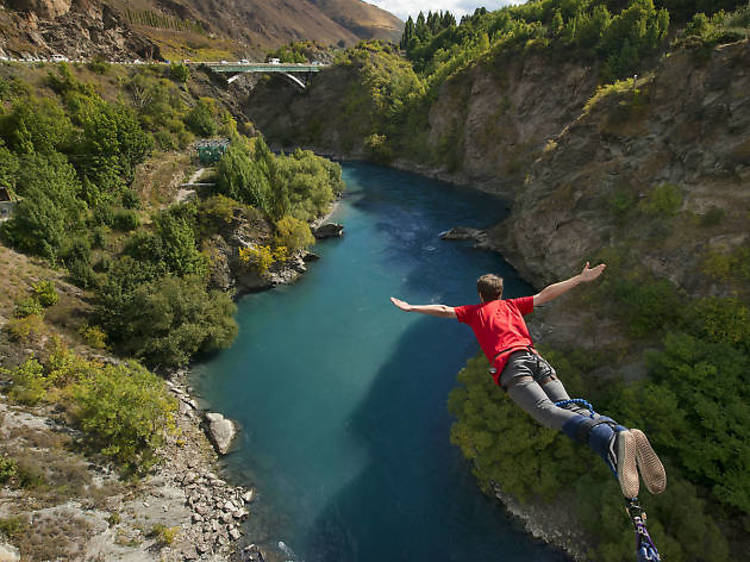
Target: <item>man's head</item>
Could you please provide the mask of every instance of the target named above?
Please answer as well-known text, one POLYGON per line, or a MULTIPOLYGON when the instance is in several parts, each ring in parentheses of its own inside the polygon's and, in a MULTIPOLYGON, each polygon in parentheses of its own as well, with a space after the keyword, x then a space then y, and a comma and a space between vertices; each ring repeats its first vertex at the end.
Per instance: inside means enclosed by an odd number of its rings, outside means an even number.
POLYGON ((495 274, 486 274, 477 279, 477 289, 482 302, 487 302, 501 298, 503 290, 503 279, 495 274))

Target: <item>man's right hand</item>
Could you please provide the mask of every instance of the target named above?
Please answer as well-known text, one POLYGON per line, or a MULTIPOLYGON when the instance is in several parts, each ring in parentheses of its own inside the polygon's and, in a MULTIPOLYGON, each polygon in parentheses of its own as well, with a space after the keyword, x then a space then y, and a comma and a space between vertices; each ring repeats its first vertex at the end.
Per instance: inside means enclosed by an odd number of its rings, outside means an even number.
POLYGON ((411 305, 404 301, 396 298, 395 297, 391 297, 390 299, 393 304, 398 308, 404 311, 409 312, 411 311, 411 305))

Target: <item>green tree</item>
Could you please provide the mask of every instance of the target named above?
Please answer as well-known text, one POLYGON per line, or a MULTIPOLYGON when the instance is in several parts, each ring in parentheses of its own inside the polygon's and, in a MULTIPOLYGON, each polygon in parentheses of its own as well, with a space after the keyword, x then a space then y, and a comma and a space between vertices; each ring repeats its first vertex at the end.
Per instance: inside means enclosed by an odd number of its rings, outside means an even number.
POLYGON ((81 133, 76 142, 71 157, 82 175, 99 188, 97 193, 112 194, 132 179, 136 165, 143 161, 150 153, 153 147, 153 139, 140 126, 134 113, 124 105, 101 102, 84 119, 81 133))
POLYGON ((265 213, 270 215, 272 197, 270 181, 263 169, 258 163, 261 158, 255 158, 246 144, 239 142, 233 142, 217 164, 216 169, 217 178, 216 183, 217 191, 231 198, 255 207, 265 213))
POLYGON ((164 441, 164 434, 172 425, 177 402, 168 393, 163 381, 135 362, 130 362, 117 365, 107 365, 91 369, 88 375, 75 385, 73 392, 75 403, 74 416, 77 423, 85 433, 85 440, 90 448, 110 458, 134 472, 143 473, 156 462, 155 451, 164 441))
POLYGON ((277 239, 276 241, 277 245, 286 247, 291 251, 295 251, 301 249, 305 249, 311 246, 316 242, 308 224, 293 217, 286 215, 276 222, 277 239))
POLYGON ((86 208, 76 197, 81 188, 75 170, 62 155, 54 153, 47 156, 36 154, 22 158, 17 175, 18 190, 23 199, 19 203, 12 219, 3 224, 3 231, 11 243, 22 251, 42 256, 51 260, 56 259, 66 236, 82 226, 82 215, 86 208))
POLYGON ((35 152, 48 154, 63 148, 72 133, 72 123, 61 107, 52 99, 38 99, 31 97, 18 99, 13 102, 9 112, 0 118, 0 135, 6 141, 9 148, 19 154, 31 154, 35 152))
POLYGON ((215 112, 210 99, 201 98, 185 117, 185 122, 188 128, 196 135, 202 137, 211 137, 215 135, 218 129, 218 126, 215 119, 215 112))
POLYGON ((175 62, 170 64, 169 69, 169 76, 177 82, 184 83, 188 81, 190 77, 190 71, 187 65, 180 63, 175 62))
POLYGON ((236 307, 229 296, 218 291, 206 291, 205 281, 199 276, 192 275, 182 278, 168 276, 136 288, 120 313, 122 320, 122 334, 116 343, 121 351, 142 360, 152 366, 167 367, 184 366, 197 353, 214 351, 228 346, 236 336, 237 326, 233 317, 236 307))

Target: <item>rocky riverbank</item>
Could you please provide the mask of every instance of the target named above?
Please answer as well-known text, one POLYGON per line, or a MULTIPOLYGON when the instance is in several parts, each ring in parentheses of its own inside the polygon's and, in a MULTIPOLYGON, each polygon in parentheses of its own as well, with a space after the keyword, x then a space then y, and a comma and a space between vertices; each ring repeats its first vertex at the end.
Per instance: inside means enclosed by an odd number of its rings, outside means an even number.
POLYGON ((254 498, 254 490, 229 484, 218 476, 218 459, 201 428, 204 415, 190 396, 184 382, 184 372, 177 372, 167 381, 167 385, 180 404, 173 428, 167 432, 167 442, 158 452, 161 461, 139 482, 125 482, 111 467, 88 461, 66 450, 69 442, 81 436, 62 422, 54 409, 36 408, 31 410, 9 404, 0 394, 0 434, 6 447, 34 446, 20 465, 27 481, 24 486, 27 492, 5 488, 0 501, 0 520, 19 529, 8 544, 0 544, 0 559, 10 561, 21 560, 21 555, 42 559, 49 556, 73 560, 101 560, 124 559, 134 561, 225 560, 237 549, 243 535, 240 524, 250 515, 250 505, 254 498), (43 460, 44 468, 61 473, 58 478, 37 475, 25 461, 43 460))
MULTIPOLYGON (((0 437, 4 446, 0 456, 0 560, 40 559, 99 560, 125 559, 137 562, 191 560, 262 560, 263 553, 244 536, 241 524, 251 516, 255 490, 230 484, 220 477, 219 454, 231 450, 231 430, 224 435, 214 432, 215 449, 209 437, 212 429, 237 429, 233 422, 202 410, 187 383, 187 372, 182 370, 167 374, 166 385, 178 404, 173 427, 166 427, 164 445, 156 452, 159 462, 139 480, 129 480, 99 457, 84 457, 78 444, 84 435, 72 427, 63 409, 48 401, 32 407, 7 399, 7 386, 0 387, 0 437)), ((269 276, 258 276, 238 260, 226 273, 234 296, 297 280, 305 271, 305 260, 315 259, 314 253, 299 253, 289 260, 275 265, 269 276)), ((3 248, 4 260, 18 260, 18 267, 35 273, 29 283, 40 277, 53 278, 65 310, 84 308, 83 293, 62 279, 59 274, 30 264, 27 257, 3 248)), ((50 335, 61 336, 55 331, 22 347, 0 339, 0 366, 13 367, 33 355, 44 358, 50 335)), ((229 256, 236 256, 243 237, 231 235, 253 230, 241 216, 221 239, 229 256)), ((76 345, 75 352, 97 362, 118 364, 120 360, 105 353, 76 345)), ((0 316, 0 326, 8 321, 0 316)), ((244 244, 255 243, 245 238, 244 244)))

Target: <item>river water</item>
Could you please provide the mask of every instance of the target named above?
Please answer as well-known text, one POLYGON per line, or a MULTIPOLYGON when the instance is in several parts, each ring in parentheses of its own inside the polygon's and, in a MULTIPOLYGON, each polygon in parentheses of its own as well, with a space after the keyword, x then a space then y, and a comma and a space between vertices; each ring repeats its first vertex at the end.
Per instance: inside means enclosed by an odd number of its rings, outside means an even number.
POLYGON ((469 242, 441 241, 437 234, 456 225, 482 227, 495 223, 507 212, 504 202, 481 193, 394 170, 356 163, 343 165, 348 193, 331 220, 345 224, 344 238, 319 242, 315 249, 322 259, 310 265, 308 273, 296 284, 244 297, 238 304, 239 335, 232 348, 193 369, 192 385, 205 404, 238 421, 242 428, 235 451, 223 460, 232 480, 257 487, 259 493, 246 528, 249 537, 261 542, 274 559, 314 562, 468 561, 562 561, 568 558, 525 535, 496 502, 481 493, 458 449, 448 443, 451 418, 446 407, 447 396, 464 361, 479 350, 469 329, 455 321, 402 313, 387 301, 393 295, 413 303, 443 303, 453 305, 476 302, 475 279, 486 271, 504 275, 506 296, 519 296, 532 291, 497 254, 473 249, 469 242))

